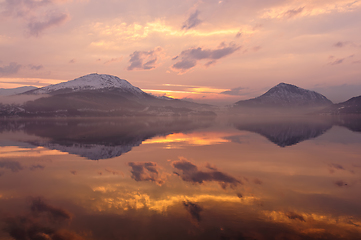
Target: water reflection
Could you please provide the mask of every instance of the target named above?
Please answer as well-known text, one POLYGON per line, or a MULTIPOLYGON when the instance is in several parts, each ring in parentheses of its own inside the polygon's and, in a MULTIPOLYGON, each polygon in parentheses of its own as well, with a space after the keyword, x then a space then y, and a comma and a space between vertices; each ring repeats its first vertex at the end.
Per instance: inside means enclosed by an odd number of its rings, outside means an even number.
POLYGON ((157 118, 151 119, 131 118, 129 119, 107 119, 99 120, 95 119, 81 120, 65 120, 11 121, 7 121, 2 123, 1 131, 14 132, 21 131, 29 135, 34 135, 41 138, 35 139, 28 139, 27 143, 37 146, 41 146, 50 149, 77 155, 93 160, 113 158, 119 156, 132 150, 133 147, 138 146, 145 140, 161 135, 164 136, 173 133, 190 131, 199 128, 203 128, 208 126, 212 123, 213 119, 178 119, 157 118))
POLYGON ((291 122, 274 120, 266 125, 270 130, 251 121, 228 119, 215 120, 195 119, 141 120, 65 121, 11 121, 1 125, 0 172, 0 239, 24 240, 67 239, 111 240, 120 239, 352 239, 361 239, 361 163, 361 134, 357 131, 359 124, 353 120, 327 118, 324 120, 299 120, 291 122), (116 147, 130 145, 136 142, 139 146, 120 156, 94 151, 89 145, 116 147), (110 157, 103 161, 85 161, 76 154, 59 147, 71 147, 90 148, 85 157, 110 157), (291 147, 278 147, 261 137, 259 133, 273 135, 278 144, 291 147), (58 144, 58 149, 49 150, 51 144, 58 144))
POLYGON ((297 119, 292 118, 290 119, 274 119, 242 120, 233 124, 239 130, 244 131, 248 131, 257 133, 265 137, 270 141, 281 147, 291 146, 306 140, 318 137, 328 131, 333 125, 332 121, 328 119, 322 119, 318 121, 314 119, 297 119))

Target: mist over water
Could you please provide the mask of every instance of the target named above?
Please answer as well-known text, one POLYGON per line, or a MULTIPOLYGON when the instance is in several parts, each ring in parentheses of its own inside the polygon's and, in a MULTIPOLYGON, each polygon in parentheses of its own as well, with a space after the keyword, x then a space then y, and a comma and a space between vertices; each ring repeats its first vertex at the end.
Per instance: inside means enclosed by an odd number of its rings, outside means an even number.
POLYGON ((327 239, 361 239, 361 161, 361 122, 359 117, 323 117, 275 115, 271 117, 256 114, 252 116, 222 116, 215 118, 132 118, 19 119, 0 121, 0 239, 327 239))

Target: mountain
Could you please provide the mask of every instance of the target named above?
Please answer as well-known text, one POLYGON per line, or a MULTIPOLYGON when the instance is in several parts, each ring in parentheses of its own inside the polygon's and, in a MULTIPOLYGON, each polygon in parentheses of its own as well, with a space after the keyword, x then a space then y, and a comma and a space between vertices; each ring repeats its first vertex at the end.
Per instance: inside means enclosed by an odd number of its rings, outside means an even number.
POLYGON ((25 86, 21 87, 9 89, 0 88, 0 96, 9 96, 19 94, 30 91, 31 90, 37 89, 36 87, 30 86, 25 86))
POLYGON ((361 114, 361 96, 357 96, 359 97, 354 97, 344 102, 336 104, 333 105, 328 107, 321 111, 322 114, 338 115, 345 114, 361 114))
POLYGON ((175 99, 163 98, 158 98, 145 92, 131 84, 127 81, 111 75, 93 73, 88 75, 83 76, 70 81, 48 86, 41 88, 28 91, 22 95, 37 96, 37 100, 29 101, 20 106, 0 106, 0 115, 6 116, 35 117, 86 117, 135 116, 178 116, 201 115, 213 116, 216 114, 211 111, 210 106, 175 99))
POLYGON ((235 108, 240 107, 251 107, 282 108, 305 107, 314 107, 327 106, 332 104, 332 102, 322 95, 316 92, 300 88, 294 85, 284 83, 280 83, 266 92, 262 95, 253 99, 237 101, 234 105, 235 108))

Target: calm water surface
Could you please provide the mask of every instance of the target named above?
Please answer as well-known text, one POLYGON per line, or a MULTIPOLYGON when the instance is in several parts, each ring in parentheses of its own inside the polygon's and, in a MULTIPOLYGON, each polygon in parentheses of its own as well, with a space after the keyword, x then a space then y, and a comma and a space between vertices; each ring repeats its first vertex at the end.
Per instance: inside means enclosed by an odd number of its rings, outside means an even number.
POLYGON ((107 239, 339 239, 361 239, 361 119, 356 118, 334 119, 329 118, 317 119, 298 118, 284 119, 267 119, 259 117, 253 119, 241 118, 194 119, 140 119, 34 120, 0 121, 0 239, 58 239, 107 239))

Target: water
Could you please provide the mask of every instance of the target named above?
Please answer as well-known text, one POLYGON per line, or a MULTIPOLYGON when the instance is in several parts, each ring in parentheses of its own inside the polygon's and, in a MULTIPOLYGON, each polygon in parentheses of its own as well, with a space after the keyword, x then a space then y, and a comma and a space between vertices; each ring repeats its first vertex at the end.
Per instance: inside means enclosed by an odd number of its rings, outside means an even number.
POLYGON ((223 118, 213 119, 172 119, 168 118, 138 119, 134 118, 124 119, 22 120, 2 121, 0 127, 0 239, 230 239, 361 239, 361 122, 359 118, 292 118, 288 119, 263 117, 247 118, 223 118))

